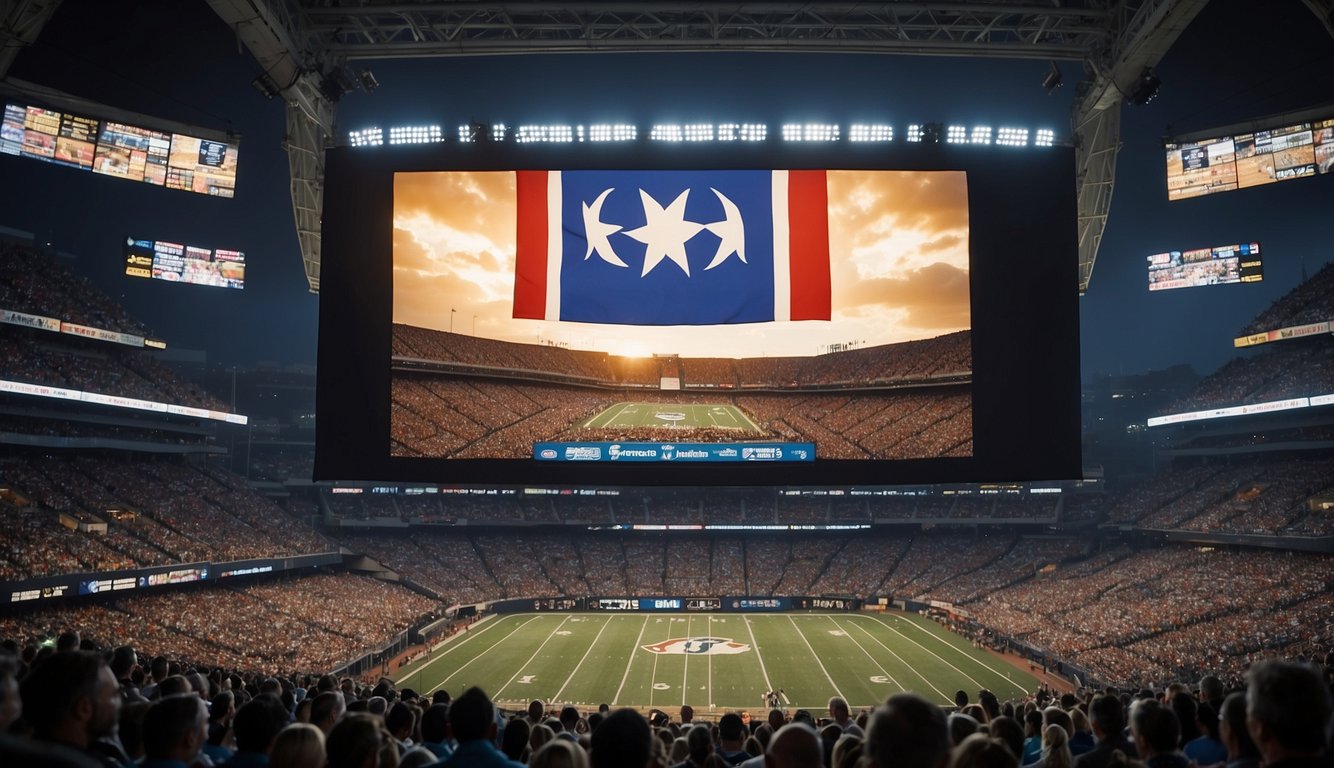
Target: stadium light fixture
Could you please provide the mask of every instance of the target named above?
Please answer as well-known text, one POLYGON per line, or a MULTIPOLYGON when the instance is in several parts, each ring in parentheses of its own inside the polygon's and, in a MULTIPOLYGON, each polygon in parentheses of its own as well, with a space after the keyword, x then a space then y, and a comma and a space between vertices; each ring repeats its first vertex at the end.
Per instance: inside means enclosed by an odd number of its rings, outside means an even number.
POLYGON ((946 142, 952 144, 967 143, 967 130, 964 126, 958 125, 951 125, 947 127, 946 142))
POLYGON ((281 88, 268 72, 263 72, 251 81, 251 85, 262 95, 267 99, 271 99, 281 92, 281 88))
POLYGON ((389 131, 389 145, 437 143, 444 141, 442 128, 438 125, 431 125, 427 126, 409 126, 391 127, 389 131))
POLYGON ((384 144, 384 137, 382 129, 374 127, 359 130, 349 131, 348 136, 349 145, 355 147, 380 146, 384 144))
POLYGON ((970 136, 970 143, 976 145, 987 145, 991 144, 992 138, 992 128, 989 126, 974 126, 970 136))
POLYGON ((1027 146, 1028 142, 1029 132, 1027 128, 1019 128, 1003 127, 998 129, 995 144, 999 146, 1012 147, 1018 147, 1027 146))
POLYGON ((650 134, 650 140, 676 143, 684 140, 684 133, 682 127, 676 124, 659 124, 652 127, 650 134))
POLYGON ((907 137, 907 141, 910 143, 921 143, 923 140, 923 132, 921 124, 911 124, 908 126, 907 137))
POLYGON ((1035 135, 1034 146, 1043 147, 1050 147, 1054 145, 1054 131, 1050 129, 1038 129, 1035 135))
POLYGON ((1158 94, 1162 82, 1151 68, 1145 68, 1139 77, 1131 87, 1130 91, 1125 96, 1127 102, 1133 105, 1142 106, 1151 102, 1158 94))
POLYGON ((1051 95, 1063 85, 1063 74, 1054 62, 1051 62, 1050 69, 1045 76, 1041 84, 1047 95, 1051 95))
POLYGON ((848 141, 853 142, 889 142, 893 140, 893 127, 885 124, 854 124, 849 127, 848 134, 848 141))
POLYGON ((713 124, 692 124, 684 126, 684 137, 686 142, 704 142, 713 141, 715 137, 715 130, 713 124))

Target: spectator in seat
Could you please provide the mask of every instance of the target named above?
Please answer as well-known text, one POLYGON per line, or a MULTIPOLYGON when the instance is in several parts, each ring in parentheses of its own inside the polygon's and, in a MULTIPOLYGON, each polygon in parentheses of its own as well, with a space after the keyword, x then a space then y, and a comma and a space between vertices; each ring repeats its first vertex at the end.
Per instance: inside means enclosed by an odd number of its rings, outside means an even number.
POLYGON ((949 759, 950 746, 945 716, 940 708, 914 694, 901 693, 890 697, 872 716, 867 729, 865 748, 871 768, 942 768, 949 759))
POLYGON ((325 691, 316 696, 311 705, 310 723, 321 729, 327 738, 333 727, 342 717, 346 710, 343 694, 338 691, 325 691))
POLYGON ((1148 768, 1189 768, 1189 761, 1178 749, 1181 731, 1177 716, 1172 710, 1153 699, 1140 699, 1131 708, 1131 733, 1138 752, 1148 768))
POLYGON ((392 705, 385 717, 387 730, 399 743, 400 750, 405 752, 415 746, 411 738, 413 733, 416 719, 410 706, 400 701, 392 705))
POLYGON ((117 768, 124 765, 125 761, 103 755, 96 744, 100 739, 114 738, 121 702, 120 687, 110 669, 101 656, 94 653, 72 650, 47 656, 32 669, 20 685, 23 714, 32 727, 34 737, 39 741, 66 746, 94 758, 102 765, 117 768))
POLYGON ((763 758, 764 768, 802 768, 821 765, 823 760, 823 746, 819 736, 812 727, 803 722, 795 722, 784 726, 775 733, 763 758))
POLYGON ((0 734, 7 733, 11 724, 22 714, 22 701, 19 694, 19 686, 17 680, 18 663, 15 657, 8 654, 0 654, 0 734))
POLYGON ((233 725, 237 749, 233 757, 223 764, 227 768, 249 768, 269 765, 269 755, 276 737, 288 723, 289 715, 279 699, 274 694, 261 694, 247 703, 238 710, 234 718, 233 725))
POLYGON ((207 737, 208 714, 202 699, 194 695, 181 694, 162 698, 152 704, 144 715, 143 728, 143 743, 145 758, 140 764, 143 768, 186 768, 196 762, 207 737))
POLYGON ((836 696, 829 699, 827 706, 830 719, 841 728, 842 733, 854 735, 860 738, 864 737, 865 733, 850 716, 850 709, 845 699, 836 696))
POLYGON ((1248 730, 1261 755, 1265 768, 1296 768, 1308 766, 1328 766, 1331 762, 1324 754, 1332 709, 1331 694, 1316 668, 1300 663, 1273 661, 1262 661, 1253 666, 1247 676, 1248 686, 1246 696, 1248 730))
POLYGON ((588 757, 582 749, 573 743, 563 740, 553 740, 533 754, 529 762, 529 768, 589 768, 588 757))
POLYGON ((744 742, 747 734, 744 724, 740 715, 733 713, 727 713, 719 720, 718 727, 719 746, 716 752, 728 765, 737 765, 753 756, 744 749, 744 742))
POLYGON ((1210 766, 1225 762, 1227 758, 1227 750, 1221 741, 1219 717, 1214 707, 1206 703, 1198 703, 1196 709, 1196 722, 1199 734, 1196 738, 1184 744, 1182 751, 1191 761, 1200 766, 1210 766))
POLYGON ((494 745, 498 729, 494 707, 488 696, 480 688, 472 687, 450 703, 448 715, 450 724, 457 746, 449 758, 434 764, 446 768, 516 768, 523 765, 508 758, 494 745))
POLYGON ((632 709, 620 709, 610 713, 591 737, 590 763, 593 768, 645 768, 651 756, 651 732, 647 721, 632 709))
POLYGON ((1222 681, 1217 675, 1206 675, 1199 681, 1199 699, 1201 703, 1208 703, 1217 711, 1221 710, 1222 703, 1225 698, 1225 689, 1222 681))
POLYGON ((436 756, 437 762, 452 755, 453 749, 449 742, 448 704, 433 704, 422 714, 421 725, 422 746, 436 756))
POLYGON ((275 739, 270 757, 272 765, 284 768, 325 768, 325 735, 320 729, 312 725, 303 723, 293 723, 284 728, 275 739))
POLYGON ((235 713, 235 694, 231 691, 223 691, 212 700, 209 712, 210 721, 208 735, 203 751, 215 765, 223 763, 233 755, 233 751, 225 745, 231 732, 231 726, 235 713))
POLYGON ((695 724, 685 730, 685 736, 687 748, 687 759, 673 767, 675 768, 703 768, 710 756, 714 753, 711 730, 707 725, 695 724))
POLYGON ((1076 758, 1075 768, 1108 768, 1114 753, 1119 751, 1127 757, 1134 758, 1140 756, 1134 744, 1124 737, 1125 715, 1120 699, 1113 695, 1096 696, 1090 703, 1089 710, 1090 722, 1096 742, 1094 749, 1076 758))
POLYGON ((328 768, 378 768, 381 749, 391 739, 383 731, 377 718, 366 713, 349 713, 337 723, 329 734, 325 743, 328 768))
POLYGON ((1017 761, 1023 755, 1024 734, 1022 726, 1013 718, 1004 716, 999 716, 991 720, 988 726, 989 732, 992 737, 1000 740, 1004 746, 1011 751, 1017 761))
POLYGON ((1260 761, 1260 754, 1247 729, 1246 700, 1245 694, 1239 692, 1228 695, 1223 701, 1220 717, 1219 736, 1227 751, 1226 768, 1258 768, 1260 761))
POLYGON ((1012 752, 1010 747, 1006 746, 1002 740, 988 736, 982 733, 974 733, 963 740, 954 752, 950 764, 950 768, 1018 768, 1018 759, 1012 752))

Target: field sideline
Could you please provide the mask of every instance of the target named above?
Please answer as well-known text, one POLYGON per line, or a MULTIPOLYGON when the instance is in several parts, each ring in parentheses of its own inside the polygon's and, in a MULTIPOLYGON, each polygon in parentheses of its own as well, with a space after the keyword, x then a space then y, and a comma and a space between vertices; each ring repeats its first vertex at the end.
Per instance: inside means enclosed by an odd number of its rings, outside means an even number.
POLYGON ((823 710, 830 696, 841 695, 855 708, 872 706, 901 690, 914 691, 941 705, 952 705, 955 690, 966 690, 973 701, 979 689, 988 688, 1002 700, 1024 696, 1037 688, 1038 680, 920 616, 900 613, 690 614, 634 613, 530 613, 499 616, 479 623, 397 674, 396 683, 424 694, 442 688, 455 695, 474 684, 482 687, 499 705, 521 709, 534 698, 550 703, 592 707, 602 703, 641 709, 674 709, 688 703, 698 711, 745 709, 760 711, 765 690, 783 689, 786 707, 823 710))

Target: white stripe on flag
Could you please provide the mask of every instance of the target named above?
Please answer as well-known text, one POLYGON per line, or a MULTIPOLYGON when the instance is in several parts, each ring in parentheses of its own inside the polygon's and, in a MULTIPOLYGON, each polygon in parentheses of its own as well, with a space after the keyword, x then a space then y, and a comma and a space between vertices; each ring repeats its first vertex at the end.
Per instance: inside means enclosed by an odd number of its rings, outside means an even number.
POLYGON ((773 250, 774 276, 774 321, 789 321, 791 317, 791 301, 788 202, 788 172, 784 170, 774 170, 772 175, 773 250))
POLYGON ((546 247, 547 258, 546 263, 547 269, 545 320, 556 321, 560 319, 560 278, 563 253, 562 218, 562 184, 560 171, 548 171, 547 209, 548 237, 546 247))

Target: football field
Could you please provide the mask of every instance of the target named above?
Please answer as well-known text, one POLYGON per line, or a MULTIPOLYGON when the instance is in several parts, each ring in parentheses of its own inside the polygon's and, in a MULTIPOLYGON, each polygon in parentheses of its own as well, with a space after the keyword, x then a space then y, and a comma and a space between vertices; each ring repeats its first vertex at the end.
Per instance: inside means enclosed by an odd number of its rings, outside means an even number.
POLYGON ((585 428, 656 427, 678 428, 684 430, 706 427, 730 429, 756 434, 763 434, 763 430, 750 419, 741 409, 729 404, 666 404, 642 402, 621 402, 608 407, 581 425, 585 428))
POLYGON ((823 710, 830 696, 841 695, 855 708, 873 706, 897 691, 910 690, 942 705, 952 704, 956 690, 965 690, 974 702, 980 689, 991 689, 1002 701, 1036 691, 1038 680, 921 616, 904 614, 838 613, 713 614, 527 613, 490 618, 453 637, 429 656, 400 671, 395 682, 423 694, 442 688, 454 695, 478 685, 503 707, 522 710, 530 700, 592 707, 600 704, 673 710, 688 703, 698 711, 744 709, 761 712, 763 692, 782 689, 785 708, 823 710))

